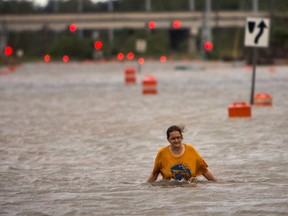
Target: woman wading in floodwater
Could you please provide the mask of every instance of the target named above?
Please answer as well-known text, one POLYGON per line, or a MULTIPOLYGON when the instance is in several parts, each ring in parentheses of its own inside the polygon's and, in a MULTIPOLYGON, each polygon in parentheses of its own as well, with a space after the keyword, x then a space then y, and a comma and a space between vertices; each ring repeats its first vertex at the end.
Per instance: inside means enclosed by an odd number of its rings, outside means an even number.
POLYGON ((179 180, 195 181, 197 176, 202 175, 208 180, 212 181, 216 181, 216 180, 212 173, 208 169, 208 165, 192 145, 182 143, 183 137, 182 133, 184 129, 178 126, 174 125, 167 129, 167 139, 170 144, 169 146, 164 147, 159 150, 154 163, 154 167, 152 172, 148 180, 149 183, 156 181, 160 172, 164 180, 168 180, 172 179, 179 180))

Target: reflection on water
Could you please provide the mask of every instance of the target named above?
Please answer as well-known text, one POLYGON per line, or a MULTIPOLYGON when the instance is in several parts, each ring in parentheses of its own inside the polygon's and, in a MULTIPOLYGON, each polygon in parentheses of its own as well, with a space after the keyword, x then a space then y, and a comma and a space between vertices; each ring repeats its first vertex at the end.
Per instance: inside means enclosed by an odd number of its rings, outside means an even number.
POLYGON ((160 64, 151 62, 144 65, 141 72, 137 74, 137 85, 124 85, 124 69, 128 64, 44 64, 27 64, 20 67, 15 73, 0 76, 0 188, 1 194, 0 215, 192 215, 286 215, 288 210, 288 176, 287 172, 288 152, 288 85, 287 67, 277 67, 275 73, 270 73, 267 67, 257 67, 256 92, 267 92, 273 96, 273 107, 253 107, 252 112, 253 117, 249 119, 227 119, 227 108, 233 101, 249 101, 251 80, 251 73, 243 68, 220 63, 190 67, 197 69, 174 70, 179 63, 160 64), (154 158, 159 148, 168 144, 165 137, 166 130, 171 124, 185 124, 184 142, 193 144, 209 165, 211 170, 220 181, 216 183, 208 182, 200 176, 196 182, 158 181, 152 184, 145 183, 153 167, 154 158), (158 81, 158 95, 142 95, 141 80, 146 75, 155 75, 158 81))

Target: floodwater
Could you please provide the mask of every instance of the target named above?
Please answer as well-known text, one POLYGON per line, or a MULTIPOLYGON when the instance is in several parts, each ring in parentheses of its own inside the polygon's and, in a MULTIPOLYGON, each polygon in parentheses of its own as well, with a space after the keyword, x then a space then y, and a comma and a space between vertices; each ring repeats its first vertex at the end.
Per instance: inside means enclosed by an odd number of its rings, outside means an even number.
POLYGON ((137 83, 128 85, 124 83, 124 71, 126 67, 137 67, 136 62, 111 63, 71 63, 67 64, 55 63, 46 64, 42 63, 24 64, 13 73, 0 76, 0 215, 68 215, 195 215, 199 216, 214 215, 288 215, 288 70, 288 66, 276 66, 272 72, 269 66, 257 66, 255 93, 269 93, 273 98, 273 107, 252 107, 252 118, 228 118, 228 106, 234 102, 250 102, 251 70, 239 64, 188 62, 171 62, 163 64, 152 62, 145 63, 137 74, 137 83), (218 179, 217 183, 208 182, 200 176, 197 183, 177 182, 162 183, 160 176, 155 184, 145 183, 152 169, 155 157, 159 148, 168 144, 165 135, 167 127, 174 124, 185 124, 184 143, 192 143, 208 164, 209 168, 218 179), (141 81, 145 75, 154 75, 158 82, 158 95, 143 95, 141 81))

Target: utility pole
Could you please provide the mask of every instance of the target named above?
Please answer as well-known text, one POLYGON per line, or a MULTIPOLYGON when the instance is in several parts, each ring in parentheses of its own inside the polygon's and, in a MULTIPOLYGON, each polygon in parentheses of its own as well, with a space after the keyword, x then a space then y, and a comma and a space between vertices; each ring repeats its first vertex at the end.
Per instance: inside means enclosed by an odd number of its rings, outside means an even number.
POLYGON ((145 0, 145 4, 146 12, 151 12, 151 0, 145 0))
MULTIPOLYGON (((0 50, 3 50, 7 44, 7 31, 6 22, 3 21, 1 24, 0 29, 1 27, 0 32, 1 39, 0 42, 0 50)), ((3 53, 3 52, 1 52, 0 54, 2 57, 3 53)))
POLYGON ((204 43, 207 41, 212 41, 211 26, 210 27, 211 9, 211 0, 205 0, 205 8, 203 20, 203 24, 201 34, 201 43, 200 48, 202 59, 205 60, 206 56, 205 57, 204 43))
POLYGON ((189 0, 189 10, 191 11, 195 11, 195 0, 189 0))
MULTIPOLYGON (((195 55, 193 54, 197 53, 196 38, 198 34, 199 30, 198 27, 191 27, 190 32, 189 30, 189 34, 188 45, 189 43, 188 54, 191 55, 195 55)), ((195 10, 195 0, 189 0, 189 9, 192 14, 195 10)))
POLYGON ((257 15, 258 13, 259 8, 258 5, 258 0, 253 0, 253 9, 254 15, 257 15))
POLYGON ((78 0, 78 9, 77 7, 78 13, 82 13, 83 11, 83 0, 78 0))
POLYGON ((57 13, 59 10, 59 4, 58 0, 54 0, 53 3, 53 9, 54 13, 57 13))
POLYGON ((211 19, 211 0, 206 0, 206 5, 205 16, 205 20, 206 26, 205 24, 206 31, 205 29, 206 33, 206 38, 207 36, 206 40, 211 41, 212 41, 211 27, 210 23, 211 19))
MULTIPOLYGON (((113 47, 114 37, 114 32, 113 28, 110 28, 108 32, 109 42, 111 47, 113 47)), ((114 10, 113 4, 113 0, 109 0, 108 3, 108 12, 112 13, 114 10)))
MULTIPOLYGON (((79 14, 83 13, 83 0, 78 0, 78 5, 77 10, 79 14)), ((83 30, 79 28, 78 33, 79 37, 82 38, 83 38, 83 30)))
POLYGON ((114 10, 113 5, 113 0, 109 0, 108 3, 108 10, 109 12, 113 12, 113 8, 114 10))

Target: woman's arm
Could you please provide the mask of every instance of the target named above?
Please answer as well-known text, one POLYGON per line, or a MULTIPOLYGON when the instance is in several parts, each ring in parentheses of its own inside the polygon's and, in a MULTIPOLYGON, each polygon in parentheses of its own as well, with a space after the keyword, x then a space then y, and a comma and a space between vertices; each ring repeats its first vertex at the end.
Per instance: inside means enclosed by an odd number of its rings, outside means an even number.
POLYGON ((213 175, 208 169, 207 172, 204 174, 203 175, 206 179, 212 181, 216 182, 217 181, 215 177, 213 175))
POLYGON ((147 182, 151 183, 157 180, 157 178, 159 174, 160 173, 154 173, 152 172, 150 176, 147 181, 147 182))

